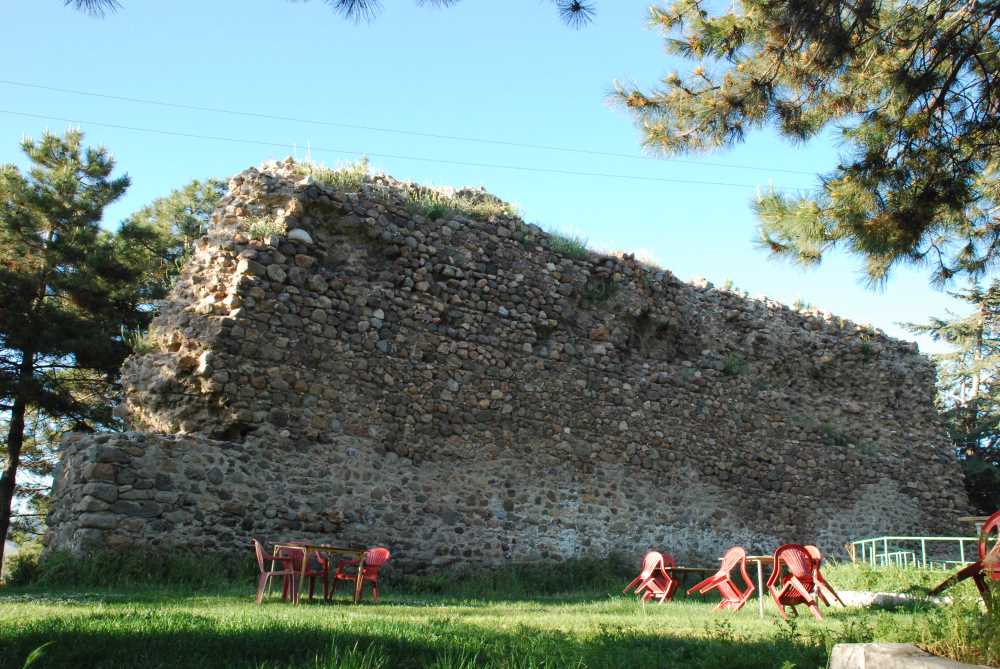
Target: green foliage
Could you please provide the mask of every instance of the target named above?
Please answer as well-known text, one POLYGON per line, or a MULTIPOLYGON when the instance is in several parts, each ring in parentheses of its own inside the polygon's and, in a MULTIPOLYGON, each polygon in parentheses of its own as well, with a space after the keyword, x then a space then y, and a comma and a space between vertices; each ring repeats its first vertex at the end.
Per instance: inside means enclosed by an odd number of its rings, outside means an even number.
POLYGON ((42 548, 40 541, 21 543, 16 553, 5 560, 2 572, 3 582, 7 585, 23 585, 35 582, 39 576, 39 570, 42 548))
POLYGON ((303 176, 310 176, 318 182, 330 187, 339 192, 358 192, 369 176, 369 162, 367 157, 363 157, 355 163, 348 163, 334 168, 330 168, 321 163, 309 161, 297 163, 296 170, 303 176))
POLYGON ((130 263, 145 270, 141 288, 147 303, 163 298, 173 285, 184 264, 193 252, 194 243, 207 232, 210 217, 226 190, 226 184, 217 178, 203 181, 196 180, 164 197, 158 198, 130 216, 122 223, 116 239, 119 254, 131 256, 130 263))
POLYGON ((403 593, 447 595, 453 597, 518 598, 536 596, 549 596, 579 592, 613 593, 621 588, 617 584, 631 579, 634 568, 618 555, 603 559, 584 558, 561 561, 510 565, 492 568, 467 568, 426 575, 396 575, 389 571, 387 588, 403 593))
MULTIPOLYGON (((258 607, 253 602, 254 575, 250 573, 228 586, 203 581, 169 589, 142 587, 96 590, 74 582, 69 589, 11 587, 0 592, 0 666, 18 666, 41 644, 50 642, 43 667, 95 666, 260 667, 304 668, 309 667, 422 667, 500 669, 540 667, 586 669, 696 667, 703 669, 755 669, 759 667, 823 667, 834 644, 842 642, 911 642, 961 661, 996 664, 997 615, 986 616, 973 605, 971 588, 959 588, 955 605, 886 611, 826 609, 823 622, 801 617, 783 623, 770 603, 762 620, 751 607, 735 615, 719 615, 714 601, 683 597, 664 605, 643 604, 619 591, 638 566, 595 562, 593 578, 584 562, 569 561, 560 580, 558 565, 545 566, 530 582, 478 581, 491 590, 473 593, 477 577, 442 573, 441 595, 400 589, 403 580, 383 582, 381 604, 351 607, 343 588, 332 605, 306 602, 294 609, 275 596, 258 607), (524 592, 540 583, 555 595, 524 592), (586 579, 575 588, 569 581, 581 575, 586 579)), ((830 579, 841 591, 850 588, 853 565, 831 565, 830 579)), ((418 589, 431 583, 426 578, 407 581, 418 589)), ((220 559, 209 566, 224 567, 220 559)))
MULTIPOLYGON (((515 207, 489 194, 467 190, 462 190, 452 195, 427 188, 419 187, 398 192, 406 197, 405 204, 409 210, 433 220, 461 215, 482 220, 486 220, 494 216, 517 217, 517 212, 515 207)), ((310 161, 296 164, 296 170, 303 176, 310 176, 319 182, 341 192, 358 192, 368 180, 370 167, 367 157, 355 163, 348 163, 335 168, 329 168, 322 164, 310 161)), ((375 188, 373 193, 376 197, 389 195, 381 189, 375 188)))
POLYGON ((1000 128, 996 120, 995 96, 1000 84, 1000 33, 994 4, 952 0, 843 3, 839 0, 741 0, 711 13, 707 3, 696 0, 676 0, 667 7, 650 7, 650 23, 665 34, 668 52, 692 62, 687 74, 670 73, 654 91, 619 84, 616 99, 630 110, 641 127, 646 145, 669 154, 712 150, 742 142, 749 132, 770 125, 795 143, 805 141, 835 127, 847 149, 838 166, 811 195, 760 194, 753 206, 760 222, 760 243, 772 252, 806 265, 817 263, 834 246, 858 255, 871 282, 884 282, 893 267, 902 263, 930 264, 934 282, 945 282, 960 272, 978 277, 995 265, 1000 253, 996 238, 996 208, 1000 202, 1000 128))
POLYGON ((725 359, 723 365, 723 373, 729 376, 737 376, 746 372, 749 367, 747 360, 737 353, 730 353, 725 359))
POLYGON ((48 650, 55 642, 53 641, 49 641, 34 649, 28 656, 22 666, 22 669, 28 669, 37 665, 40 661, 44 659, 48 650))
POLYGON ((829 421, 824 421, 819 426, 819 431, 823 438, 825 444, 837 446, 845 446, 851 442, 849 435, 837 428, 834 424, 829 421))
POLYGON ((270 216, 261 217, 252 219, 246 222, 247 233, 251 239, 260 240, 264 240, 270 237, 279 237, 287 234, 287 228, 283 220, 280 220, 270 216))
POLYGON ((586 239, 575 235, 570 235, 549 231, 548 233, 548 247, 554 252, 575 259, 586 259, 590 253, 588 249, 586 239))
POLYGON ((153 551, 102 551, 81 556, 65 552, 52 552, 42 557, 40 547, 30 546, 26 551, 19 551, 12 563, 7 579, 9 585, 53 587, 221 587, 234 582, 251 580, 257 568, 248 549, 245 559, 235 559, 230 555, 173 551, 165 553, 153 551))
POLYGON ((159 348, 155 328, 151 327, 144 331, 140 330, 132 330, 122 329, 122 339, 128 346, 133 353, 141 355, 157 351, 159 348))
MULTIPOLYGON (((590 23, 595 13, 594 5, 586 0, 549 0, 555 6, 560 17, 569 27, 580 28, 590 23)), ((348 19, 355 21, 372 20, 381 8, 380 0, 327 0, 328 5, 348 19)), ((99 17, 118 10, 122 5, 116 0, 64 0, 65 5, 72 5, 78 10, 99 17)), ((459 0, 418 0, 418 5, 428 4, 438 6, 447 6, 456 4, 459 0)))
POLYGON ((950 352, 934 356, 938 366, 938 407, 944 418, 957 453, 963 464, 966 487, 970 499, 982 513, 993 513, 1000 505, 1000 390, 997 380, 1000 376, 1000 281, 995 280, 984 288, 975 284, 950 295, 966 303, 971 308, 967 315, 948 314, 947 318, 931 318, 927 324, 905 324, 911 332, 930 336, 935 341, 946 343, 953 347, 950 352))
POLYGON ((84 148, 80 131, 69 131, 62 137, 46 133, 39 141, 23 139, 21 146, 30 163, 26 175, 13 165, 0 166, 0 402, 7 429, 0 489, 0 558, 8 531, 20 457, 25 445, 26 417, 35 412, 45 421, 87 421, 98 424, 113 424, 110 405, 101 401, 113 393, 118 369, 129 348, 121 339, 122 328, 141 329, 149 321, 139 286, 143 271, 132 262, 134 255, 122 252, 113 235, 99 227, 104 208, 122 196, 130 184, 127 177, 111 178, 115 163, 104 148, 84 148))
POLYGON ((498 198, 485 194, 460 191, 454 195, 450 195, 424 188, 409 192, 408 206, 415 212, 433 220, 461 215, 481 220, 487 220, 495 216, 513 218, 517 216, 516 208, 498 198))

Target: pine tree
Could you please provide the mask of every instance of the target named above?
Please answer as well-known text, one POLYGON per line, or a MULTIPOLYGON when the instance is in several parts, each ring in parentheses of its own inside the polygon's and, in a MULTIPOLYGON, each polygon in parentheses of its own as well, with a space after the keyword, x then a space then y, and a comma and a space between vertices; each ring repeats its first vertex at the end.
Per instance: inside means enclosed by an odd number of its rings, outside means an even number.
POLYGON ((996 265, 1000 254, 1000 3, 962 0, 883 1, 855 0, 739 0, 725 13, 711 14, 700 0, 677 0, 669 8, 651 7, 651 23, 668 36, 667 49, 695 64, 686 76, 670 73, 654 91, 619 84, 615 97, 635 115, 648 147, 667 153, 706 151, 740 143, 750 131, 771 125, 793 141, 802 142, 835 125, 848 150, 835 170, 823 176, 816 192, 805 197, 769 192, 754 202, 762 245, 775 253, 805 264, 818 263, 826 252, 837 245, 860 257, 871 282, 884 282, 893 267, 902 263, 929 264, 933 282, 944 283, 959 273, 979 278, 996 265))
MULTIPOLYGON (((549 0, 555 5, 560 16, 569 26, 580 27, 590 22, 595 12, 593 5, 585 0, 549 0)), ((353 20, 371 20, 381 8, 381 0, 324 0, 324 2, 346 17, 353 20)), ((64 4, 94 16, 103 16, 121 8, 121 4, 116 0, 64 0, 64 4)), ((457 4, 458 0, 417 0, 417 4, 445 7, 457 4)))
POLYGON ((203 181, 196 180, 164 197, 158 198, 127 218, 122 224, 116 237, 116 244, 122 257, 127 258, 129 264, 142 270, 144 276, 137 288, 146 304, 150 305, 168 292, 181 268, 193 251, 194 243, 206 233, 210 217, 225 192, 226 184, 217 178, 203 181))
POLYGON ((101 425, 113 422, 108 403, 94 400, 95 389, 113 384, 128 348, 121 335, 122 328, 140 329, 148 319, 148 312, 139 308, 135 286, 141 273, 117 255, 113 237, 99 227, 104 207, 121 197, 130 183, 127 176, 111 178, 115 163, 104 148, 83 148, 81 131, 69 131, 62 137, 46 133, 38 142, 26 138, 21 145, 31 164, 25 175, 13 165, 0 166, 0 407, 7 424, 3 469, 0 479, 0 559, 9 528, 18 470, 24 450, 28 416, 38 413, 50 419, 101 425))
POLYGON ((938 404, 966 474, 966 486, 970 499, 982 512, 991 512, 1000 507, 1000 281, 994 280, 986 289, 973 285, 965 290, 949 294, 974 308, 967 316, 949 314, 947 318, 932 318, 928 324, 908 324, 908 329, 915 334, 927 334, 934 340, 949 344, 953 351, 935 356, 938 363, 938 404))

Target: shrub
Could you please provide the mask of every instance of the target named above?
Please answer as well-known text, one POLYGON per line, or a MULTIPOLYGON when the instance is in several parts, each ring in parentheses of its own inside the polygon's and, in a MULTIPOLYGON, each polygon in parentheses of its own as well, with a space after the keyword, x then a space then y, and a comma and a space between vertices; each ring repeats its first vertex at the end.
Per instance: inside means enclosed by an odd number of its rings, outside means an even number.
POLYGON ((135 586, 195 586, 222 585, 235 581, 250 581, 257 570, 249 546, 244 559, 234 558, 232 554, 197 553, 181 551, 160 552, 154 551, 101 551, 80 555, 57 551, 42 555, 40 550, 32 552, 21 561, 22 551, 18 553, 11 567, 8 582, 14 585, 112 587, 135 586))
POLYGON ((283 236, 287 231, 284 221, 280 221, 269 216, 252 219, 247 222, 247 230, 250 237, 257 240, 263 240, 272 236, 283 236))
POLYGON ((17 552, 5 560, 3 566, 3 572, 4 582, 10 585, 23 585, 34 581, 38 577, 40 557, 43 548, 39 541, 18 546, 17 552))

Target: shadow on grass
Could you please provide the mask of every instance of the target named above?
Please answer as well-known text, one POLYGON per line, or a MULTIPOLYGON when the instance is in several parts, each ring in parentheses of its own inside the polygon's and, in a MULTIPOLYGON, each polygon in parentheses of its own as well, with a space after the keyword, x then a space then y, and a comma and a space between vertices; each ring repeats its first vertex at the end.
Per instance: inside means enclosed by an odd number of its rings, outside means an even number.
POLYGON ((400 667, 479 668, 586 667, 591 669, 685 667, 731 669, 786 666, 821 667, 825 662, 825 651, 821 647, 778 635, 765 641, 733 638, 724 626, 715 638, 693 638, 651 634, 626 626, 604 626, 586 636, 522 625, 504 631, 461 623, 449 618, 417 623, 386 620, 347 623, 337 629, 287 616, 280 619, 242 614, 226 620, 177 610, 125 609, 84 615, 44 618, 0 629, 0 667, 20 667, 32 650, 52 640, 43 658, 33 667, 199 667, 400 667))

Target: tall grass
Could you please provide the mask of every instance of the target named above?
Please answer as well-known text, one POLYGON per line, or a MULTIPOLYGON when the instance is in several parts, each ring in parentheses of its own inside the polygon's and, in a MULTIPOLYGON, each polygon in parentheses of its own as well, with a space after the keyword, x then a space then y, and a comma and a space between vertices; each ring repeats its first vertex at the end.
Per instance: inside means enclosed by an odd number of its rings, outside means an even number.
POLYGON ((408 191, 408 206, 410 210, 433 220, 461 215, 485 221, 494 216, 513 218, 518 215, 514 206, 487 194, 473 195, 460 193, 451 195, 425 188, 408 191))
POLYGON ((589 253, 586 239, 575 235, 569 235, 551 231, 546 232, 549 236, 548 245, 551 250, 562 255, 577 259, 584 259, 588 257, 589 253))
POLYGON ((234 556, 230 554, 196 553, 174 550, 101 551, 82 556, 69 553, 55 551, 43 556, 35 547, 21 551, 13 558, 6 579, 7 584, 17 586, 31 586, 43 588, 80 587, 123 588, 146 587, 226 587, 236 583, 244 583, 253 578, 257 567, 248 548, 245 556, 234 556))
POLYGON ((342 164, 332 168, 321 163, 309 161, 296 163, 296 171, 302 176, 310 176, 317 181, 340 192, 358 192, 368 177, 370 168, 368 158, 364 156, 356 162, 342 164))

